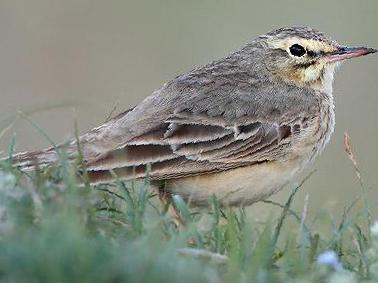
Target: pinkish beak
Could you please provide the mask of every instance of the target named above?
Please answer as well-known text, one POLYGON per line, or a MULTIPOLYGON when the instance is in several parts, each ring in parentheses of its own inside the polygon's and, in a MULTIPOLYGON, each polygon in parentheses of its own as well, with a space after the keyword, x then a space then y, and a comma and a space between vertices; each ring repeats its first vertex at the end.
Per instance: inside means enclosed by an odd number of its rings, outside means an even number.
POLYGON ((341 46, 336 51, 329 53, 325 54, 325 59, 329 62, 335 62, 351 58, 363 56, 368 54, 377 52, 377 50, 372 48, 362 47, 345 47, 341 46))

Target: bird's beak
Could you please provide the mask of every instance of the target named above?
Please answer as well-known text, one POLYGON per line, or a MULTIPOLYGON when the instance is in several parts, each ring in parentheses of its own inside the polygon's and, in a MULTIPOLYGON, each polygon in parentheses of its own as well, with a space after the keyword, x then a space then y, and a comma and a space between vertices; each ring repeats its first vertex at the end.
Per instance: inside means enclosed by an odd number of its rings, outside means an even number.
POLYGON ((377 50, 372 48, 362 47, 348 47, 340 46, 336 51, 325 54, 325 58, 327 62, 335 62, 351 58, 363 56, 368 54, 377 52, 377 50))

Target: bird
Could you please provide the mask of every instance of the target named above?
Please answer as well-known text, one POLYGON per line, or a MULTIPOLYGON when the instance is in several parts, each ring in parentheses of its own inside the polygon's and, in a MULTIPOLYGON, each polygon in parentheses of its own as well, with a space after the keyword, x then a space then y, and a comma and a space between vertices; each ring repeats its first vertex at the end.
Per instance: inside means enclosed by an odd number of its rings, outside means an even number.
POLYGON ((78 156, 78 143, 89 180, 92 184, 112 183, 116 179, 127 181, 149 178, 154 187, 160 191, 178 195, 198 206, 206 205, 214 195, 223 206, 246 206, 265 199, 282 189, 320 154, 330 139, 335 127, 334 99, 332 88, 335 70, 343 60, 374 53, 376 49, 364 47, 348 47, 341 45, 318 30, 303 25, 276 29, 246 42, 240 49, 224 57, 180 75, 169 81, 137 105, 75 139, 43 150, 16 154, 11 158, 14 164, 26 170, 54 165, 59 161, 59 150, 64 150, 71 161, 78 156))

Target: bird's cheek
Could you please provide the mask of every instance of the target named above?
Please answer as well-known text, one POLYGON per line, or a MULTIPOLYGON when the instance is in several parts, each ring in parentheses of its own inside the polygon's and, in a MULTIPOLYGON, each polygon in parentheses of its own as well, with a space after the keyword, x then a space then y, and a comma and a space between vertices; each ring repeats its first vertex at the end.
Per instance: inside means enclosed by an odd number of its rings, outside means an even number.
POLYGON ((313 65, 306 68, 302 71, 302 80, 303 78, 304 82, 308 82, 317 81, 320 77, 322 73, 322 66, 317 65, 313 65))

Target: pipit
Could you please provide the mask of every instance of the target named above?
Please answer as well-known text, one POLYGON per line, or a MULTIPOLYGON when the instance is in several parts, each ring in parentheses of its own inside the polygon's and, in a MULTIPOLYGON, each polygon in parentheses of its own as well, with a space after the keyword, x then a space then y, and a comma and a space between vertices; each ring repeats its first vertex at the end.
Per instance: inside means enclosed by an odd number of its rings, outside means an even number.
MULTIPOLYGON (((198 205, 205 204, 214 195, 225 205, 247 205, 266 198, 281 189, 299 172, 320 153, 329 141, 335 125, 334 103, 332 87, 335 68, 342 60, 377 52, 371 48, 342 46, 322 33, 309 27, 288 27, 275 30, 260 36, 247 43, 239 50, 223 58, 179 76, 168 82, 138 105, 83 135, 78 139, 90 181, 94 183, 113 182, 115 176, 124 180, 140 179, 145 177, 148 171, 149 179, 162 190, 180 195, 198 205)), ((58 157, 55 147, 41 151, 16 154, 12 161, 25 168, 41 167, 57 163, 58 157)), ((77 154, 77 141, 75 139, 57 147, 65 149, 72 160, 77 154)))

